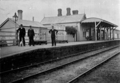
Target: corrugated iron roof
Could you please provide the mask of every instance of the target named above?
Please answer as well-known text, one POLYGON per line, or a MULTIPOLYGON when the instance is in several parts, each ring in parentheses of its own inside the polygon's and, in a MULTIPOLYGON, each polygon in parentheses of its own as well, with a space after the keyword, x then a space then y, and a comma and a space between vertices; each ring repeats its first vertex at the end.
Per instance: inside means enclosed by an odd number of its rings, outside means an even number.
MULTIPOLYGON (((23 26, 27 26, 40 27, 46 28, 47 27, 43 25, 39 22, 27 20, 17 20, 16 24, 17 22, 18 25, 23 24, 23 26)), ((13 18, 7 18, 0 26, 0 28, 10 20, 11 21, 15 23, 15 20, 14 22, 13 18)))
POLYGON ((17 23, 18 25, 23 24, 24 26, 28 26, 41 27, 46 27, 44 26, 39 22, 26 20, 18 20, 17 23))
POLYGON ((76 15, 63 16, 49 17, 44 17, 42 21, 41 20, 41 24, 49 24, 62 23, 75 22, 81 22, 79 21, 83 20, 84 14, 80 14, 76 15))
POLYGON ((102 18, 90 17, 92 18, 88 18, 86 19, 81 21, 81 23, 88 23, 99 22, 103 22, 103 23, 108 25, 112 27, 118 27, 118 26, 108 21, 101 19, 102 18))
POLYGON ((103 20, 99 18, 91 17, 92 18, 88 18, 82 21, 82 23, 87 23, 94 22, 98 22, 103 21, 103 20))

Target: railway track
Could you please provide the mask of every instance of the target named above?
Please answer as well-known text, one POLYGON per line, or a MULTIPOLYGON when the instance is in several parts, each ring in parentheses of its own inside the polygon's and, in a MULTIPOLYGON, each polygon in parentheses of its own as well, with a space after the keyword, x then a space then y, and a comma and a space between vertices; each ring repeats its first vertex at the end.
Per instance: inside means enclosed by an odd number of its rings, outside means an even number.
MULTIPOLYGON (((83 54, 83 56, 84 56, 89 54, 90 55, 85 57, 79 58, 74 58, 73 60, 61 65, 62 64, 57 64, 57 66, 52 67, 45 70, 30 74, 23 77, 12 80, 11 80, 8 82, 3 81, 2 83, 19 83, 17 82, 22 83, 24 81, 32 78, 40 75, 43 75, 49 72, 49 73, 55 71, 56 71, 61 68, 65 67, 67 65, 75 63, 81 60, 83 60, 92 56, 93 57, 95 55, 100 55, 98 54, 103 53, 110 50, 114 50, 112 49, 117 47, 115 45, 114 47, 106 48, 104 48, 104 49, 91 52, 83 54)), ((82 72, 84 73, 77 76, 78 77, 74 76, 76 77, 74 78, 68 82, 66 83, 73 83, 75 79, 76 79, 82 75, 86 73, 92 69, 96 67, 96 65, 92 67, 91 69, 84 72, 82 72)), ((110 57, 106 58, 106 59, 102 61, 98 64, 97 65, 98 66, 103 63, 107 60, 113 57, 110 57)), ((116 53, 112 55, 114 55, 120 52, 114 52, 116 53)), ((71 58, 73 58, 72 56, 71 58)), ((54 63, 56 63, 55 61, 54 63)))
POLYGON ((103 64, 117 55, 120 54, 120 52, 117 53, 114 53, 113 56, 111 56, 103 60, 99 63, 96 65, 92 67, 88 70, 84 72, 83 72, 77 76, 65 83, 77 83, 80 78, 94 69, 98 67, 102 64, 103 64))

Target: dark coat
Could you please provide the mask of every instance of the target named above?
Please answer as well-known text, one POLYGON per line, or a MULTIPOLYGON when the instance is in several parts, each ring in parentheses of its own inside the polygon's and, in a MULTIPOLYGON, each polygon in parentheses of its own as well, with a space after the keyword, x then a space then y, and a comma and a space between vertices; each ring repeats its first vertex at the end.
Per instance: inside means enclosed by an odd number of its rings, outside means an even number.
POLYGON ((19 36, 24 37, 25 37, 26 32, 24 26, 23 28, 19 28, 17 31, 17 34, 19 31, 19 36))
POLYGON ((29 29, 28 32, 28 37, 34 37, 35 34, 33 29, 29 29))
POLYGON ((51 33, 51 38, 55 38, 55 34, 58 33, 58 30, 54 29, 53 30, 51 29, 50 28, 49 33, 51 33))

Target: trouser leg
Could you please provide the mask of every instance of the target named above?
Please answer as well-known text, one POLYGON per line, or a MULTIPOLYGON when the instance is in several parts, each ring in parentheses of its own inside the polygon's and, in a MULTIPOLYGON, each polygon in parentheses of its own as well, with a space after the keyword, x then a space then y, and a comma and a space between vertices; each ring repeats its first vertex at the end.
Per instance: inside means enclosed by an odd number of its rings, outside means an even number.
POLYGON ((20 35, 19 38, 19 46, 21 41, 22 41, 22 37, 20 35))
POLYGON ((56 47, 56 40, 54 38, 54 43, 56 47))
POLYGON ((26 38, 22 37, 23 44, 25 47, 25 39, 26 38))
POLYGON ((29 36, 29 45, 31 45, 31 40, 29 36))
POLYGON ((52 39, 52 46, 54 46, 54 41, 52 39))
POLYGON ((53 38, 51 38, 52 46, 54 45, 54 41, 53 38))
POLYGON ((32 36, 31 39, 31 43, 34 47, 34 40, 32 36))
POLYGON ((55 45, 55 39, 53 39, 53 45, 55 45))
POLYGON ((57 46, 56 45, 56 41, 54 37, 53 39, 53 45, 57 46))

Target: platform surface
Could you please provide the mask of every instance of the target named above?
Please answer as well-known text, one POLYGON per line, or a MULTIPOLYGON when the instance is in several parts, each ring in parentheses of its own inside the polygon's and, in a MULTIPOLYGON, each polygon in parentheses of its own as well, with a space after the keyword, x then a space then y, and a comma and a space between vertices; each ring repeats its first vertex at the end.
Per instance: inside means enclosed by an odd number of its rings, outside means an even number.
POLYGON ((86 44, 90 43, 103 42, 101 41, 83 41, 79 42, 75 42, 63 43, 57 43, 57 45, 55 46, 51 46, 51 43, 46 45, 44 44, 40 45, 30 46, 26 45, 25 47, 23 46, 24 47, 16 46, 2 47, 0 49, 0 58, 2 58, 14 55, 15 54, 16 54, 27 51, 36 49, 49 48, 57 47, 66 46, 75 45, 86 44))

